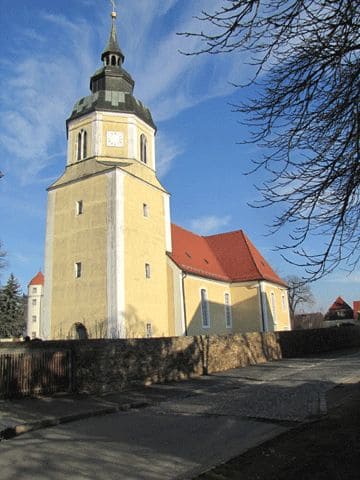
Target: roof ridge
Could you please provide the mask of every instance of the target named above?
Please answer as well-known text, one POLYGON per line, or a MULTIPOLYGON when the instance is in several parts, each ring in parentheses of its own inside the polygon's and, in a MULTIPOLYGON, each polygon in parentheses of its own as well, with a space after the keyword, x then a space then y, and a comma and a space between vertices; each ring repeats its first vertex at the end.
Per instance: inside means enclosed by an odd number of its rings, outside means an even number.
MULTIPOLYGON (((260 270, 254 258, 253 254, 249 245, 250 241, 250 240, 242 229, 240 231, 244 241, 249 253, 251 260, 253 263, 258 273, 261 278, 264 278, 264 276, 262 272, 260 270)), ((261 255, 259 251, 258 253, 261 255)))

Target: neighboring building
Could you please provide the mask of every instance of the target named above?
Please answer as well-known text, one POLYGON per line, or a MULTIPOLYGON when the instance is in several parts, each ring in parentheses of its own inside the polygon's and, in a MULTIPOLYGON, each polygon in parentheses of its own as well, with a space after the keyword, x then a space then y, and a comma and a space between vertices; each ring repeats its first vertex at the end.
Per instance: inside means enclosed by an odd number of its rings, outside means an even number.
POLYGON ((360 321, 360 300, 353 302, 353 308, 354 320, 356 320, 360 321))
POLYGON ((31 280, 28 286, 27 309, 27 317, 26 334, 31 338, 38 338, 41 336, 40 329, 40 324, 42 317, 43 302, 44 290, 44 275, 40 270, 35 277, 31 280))
POLYGON ((326 321, 349 320, 353 320, 354 314, 352 308, 339 296, 331 306, 328 311, 325 315, 325 319, 326 321))
POLYGON ((171 223, 169 194, 156 177, 155 135, 156 128, 149 110, 133 96, 134 81, 123 68, 124 56, 117 42, 115 23, 116 15, 113 11, 110 39, 101 56, 104 65, 90 78, 91 95, 77 102, 67 123, 68 148, 66 169, 63 175, 49 187, 46 236, 44 312, 40 327, 40 337, 45 338, 77 338, 165 336, 289 329, 290 324, 286 285, 275 273, 241 230, 202 238, 171 223))

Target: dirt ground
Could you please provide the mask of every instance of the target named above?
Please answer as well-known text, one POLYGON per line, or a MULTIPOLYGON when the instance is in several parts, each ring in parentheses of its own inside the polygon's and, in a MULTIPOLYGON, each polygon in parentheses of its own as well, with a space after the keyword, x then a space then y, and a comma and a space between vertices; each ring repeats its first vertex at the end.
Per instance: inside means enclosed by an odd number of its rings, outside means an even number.
POLYGON ((267 442, 197 477, 198 480, 228 480, 232 479, 247 480, 315 480, 360 480, 360 383, 340 385, 327 394, 328 413, 323 417, 295 428, 274 439, 267 442))

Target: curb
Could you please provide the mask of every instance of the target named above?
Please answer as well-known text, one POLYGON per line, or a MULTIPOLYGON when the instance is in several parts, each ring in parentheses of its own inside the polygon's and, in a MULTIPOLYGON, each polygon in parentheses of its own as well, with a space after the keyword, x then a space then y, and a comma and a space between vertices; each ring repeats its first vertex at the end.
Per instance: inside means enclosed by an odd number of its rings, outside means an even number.
POLYGON ((0 431, 0 442, 3 440, 8 440, 29 432, 47 428, 88 418, 106 415, 137 408, 144 408, 152 404, 145 402, 132 402, 130 403, 119 404, 112 406, 103 408, 96 410, 91 410, 59 417, 46 418, 42 420, 34 422, 20 424, 13 427, 8 427, 0 431))

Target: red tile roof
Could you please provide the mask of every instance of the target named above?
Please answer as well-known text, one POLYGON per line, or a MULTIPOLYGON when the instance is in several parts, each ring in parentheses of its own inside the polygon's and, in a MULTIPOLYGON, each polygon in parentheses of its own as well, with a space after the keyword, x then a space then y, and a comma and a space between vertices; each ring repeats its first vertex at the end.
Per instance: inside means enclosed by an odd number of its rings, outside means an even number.
POLYGON ((170 257, 181 269, 189 273, 209 278, 232 282, 241 281, 262 280, 266 280, 286 286, 286 284, 273 270, 242 230, 225 233, 209 236, 199 236, 172 223, 172 242, 173 250, 170 257))
POLYGON ((351 309, 351 307, 339 296, 331 306, 328 311, 332 310, 332 311, 336 310, 351 309))
POLYGON ((30 282, 29 285, 44 285, 44 276, 42 272, 40 270, 33 278, 30 282))

